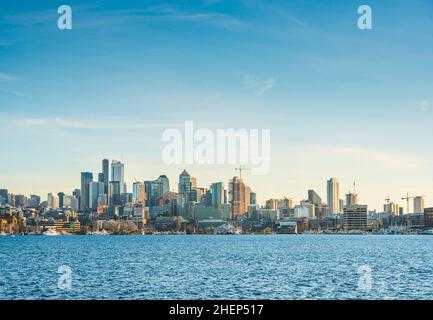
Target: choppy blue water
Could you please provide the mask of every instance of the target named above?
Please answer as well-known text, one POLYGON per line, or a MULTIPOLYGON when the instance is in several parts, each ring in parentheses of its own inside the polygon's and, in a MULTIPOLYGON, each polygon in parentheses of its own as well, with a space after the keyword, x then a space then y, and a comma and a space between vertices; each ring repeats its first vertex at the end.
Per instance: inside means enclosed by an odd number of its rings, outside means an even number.
POLYGON ((0 299, 433 299, 433 236, 378 236, 286 235, 264 236, 163 236, 69 236, 55 237, 33 236, 0 237, 0 299), (58 272, 61 265, 71 267, 71 282, 65 281, 65 274, 58 272))

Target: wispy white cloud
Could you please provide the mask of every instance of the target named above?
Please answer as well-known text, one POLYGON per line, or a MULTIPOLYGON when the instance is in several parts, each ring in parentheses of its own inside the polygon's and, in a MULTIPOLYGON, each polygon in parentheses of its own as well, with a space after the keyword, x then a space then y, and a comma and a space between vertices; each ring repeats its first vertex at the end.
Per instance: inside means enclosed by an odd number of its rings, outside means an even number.
POLYGON ((314 149, 323 157, 329 157, 355 161, 361 161, 385 166, 389 168, 398 169, 403 169, 409 166, 412 168, 418 168, 425 165, 425 161, 422 157, 400 153, 394 153, 381 151, 358 147, 345 147, 325 146, 314 149))
POLYGON ((248 74, 244 76, 244 81, 245 87, 249 89, 253 89, 257 94, 261 95, 265 93, 267 91, 275 87, 277 83, 275 82, 277 81, 271 78, 263 80, 258 80, 252 75, 248 74))
POLYGON ((6 73, 0 72, 0 81, 9 81, 18 80, 19 78, 17 76, 6 73))
POLYGON ((28 127, 34 127, 62 129, 91 130, 112 130, 110 129, 136 130, 150 128, 164 128, 181 126, 179 124, 156 122, 142 123, 144 122, 134 122, 123 119, 85 120, 73 118, 55 117, 1 117, 0 124, 23 128, 28 127))
POLYGON ((424 112, 428 110, 430 108, 431 104, 428 100, 424 100, 420 102, 418 106, 421 111, 424 112))

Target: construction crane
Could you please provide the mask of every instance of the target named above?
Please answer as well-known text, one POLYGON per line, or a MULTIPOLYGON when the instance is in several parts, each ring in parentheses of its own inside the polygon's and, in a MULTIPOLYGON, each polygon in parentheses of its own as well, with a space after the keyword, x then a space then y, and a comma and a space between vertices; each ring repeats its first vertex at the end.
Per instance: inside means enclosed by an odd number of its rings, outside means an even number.
POLYGON ((410 199, 416 198, 413 196, 409 196, 409 192, 408 194, 407 192, 406 197, 403 197, 400 199, 408 201, 407 202, 407 212, 405 213, 409 214, 409 208, 410 210, 409 205, 410 205, 409 203, 410 199))
POLYGON ((240 165, 239 168, 235 168, 235 170, 239 171, 239 176, 241 180, 242 178, 242 171, 246 171, 250 170, 249 168, 245 168, 240 165))

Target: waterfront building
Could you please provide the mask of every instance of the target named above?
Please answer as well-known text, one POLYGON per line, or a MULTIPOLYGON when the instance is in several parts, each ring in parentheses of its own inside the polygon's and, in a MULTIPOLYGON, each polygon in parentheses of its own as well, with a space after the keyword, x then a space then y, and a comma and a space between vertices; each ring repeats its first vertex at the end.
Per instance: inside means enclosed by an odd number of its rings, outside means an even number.
POLYGON ((428 228, 433 229, 433 208, 425 208, 424 211, 424 224, 425 228, 428 228))
POLYGON ((340 213, 339 189, 339 183, 337 179, 338 178, 332 177, 334 178, 330 178, 327 182, 327 200, 328 210, 329 214, 334 215, 340 213))
POLYGON ((358 230, 363 231, 367 229, 367 205, 361 205, 358 204, 354 205, 344 206, 342 221, 343 223, 343 229, 347 231, 354 230, 358 230))
POLYGON ((202 219, 225 219, 223 209, 220 208, 206 207, 202 205, 197 205, 192 208, 192 218, 196 221, 202 219))

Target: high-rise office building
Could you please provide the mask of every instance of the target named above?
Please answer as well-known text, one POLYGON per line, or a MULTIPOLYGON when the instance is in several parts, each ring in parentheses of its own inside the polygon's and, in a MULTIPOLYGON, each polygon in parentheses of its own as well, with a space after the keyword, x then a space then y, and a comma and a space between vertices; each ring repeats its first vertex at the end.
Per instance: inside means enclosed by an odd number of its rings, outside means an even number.
POLYGON ((8 202, 8 190, 6 189, 0 189, 0 204, 7 204, 8 202))
POLYGON ((59 207, 59 203, 58 196, 53 194, 54 193, 48 193, 47 198, 47 209, 51 210, 52 209, 57 209, 59 207))
POLYGON ((162 183, 162 189, 163 195, 168 192, 170 191, 169 180, 167 176, 165 175, 160 175, 157 180, 158 181, 161 183, 162 183))
POLYGON ((144 181, 144 185, 146 197, 147 198, 146 205, 146 206, 151 208, 154 207, 158 206, 159 199, 163 197, 163 185, 160 181, 156 180, 151 180, 153 181, 144 181))
POLYGON ((422 196, 416 196, 415 198, 414 196, 413 202, 414 212, 415 214, 419 214, 424 213, 424 209, 425 205, 424 197, 422 196))
POLYGON ((93 210, 96 210, 98 205, 98 199, 99 195, 104 194, 104 183, 102 182, 90 182, 89 185, 89 208, 93 210))
POLYGON ((64 207, 67 208, 72 209, 70 210, 75 210, 79 209, 79 205, 78 200, 75 196, 71 195, 65 195, 64 198, 64 207))
POLYGON ((330 178, 327 182, 327 197, 328 213, 332 215, 340 213, 340 209, 339 188, 339 183, 337 179, 338 178, 332 177, 334 178, 330 178))
POLYGON ((31 195, 28 201, 28 207, 33 208, 38 208, 40 204, 41 200, 40 196, 36 195, 31 195))
POLYGON ((221 205, 225 203, 224 200, 224 190, 223 183, 221 182, 216 182, 218 183, 213 183, 210 187, 211 202, 211 206, 215 208, 219 208, 221 205))
POLYGON ((104 194, 108 195, 109 191, 109 160, 107 159, 103 159, 102 162, 102 172, 104 180, 104 194))
POLYGON ((139 182, 138 181, 133 183, 132 201, 137 204, 142 204, 144 205, 146 201, 146 196, 144 184, 145 183, 139 182))
POLYGON ((359 230, 364 231, 367 227, 367 205, 345 205, 342 218, 343 222, 343 227, 346 231, 355 230, 359 230))
POLYGON ((121 195, 120 189, 120 185, 119 181, 110 181, 109 188, 109 205, 112 206, 120 206, 121 204, 121 199, 120 195, 121 195))
POLYGON ((320 196, 313 190, 309 189, 311 190, 308 190, 308 199, 310 203, 315 205, 318 206, 322 204, 322 200, 320 196))
POLYGON ((234 218, 238 215, 242 215, 247 213, 250 202, 250 196, 251 192, 250 188, 245 185, 242 179, 236 176, 233 179, 229 180, 229 186, 228 190, 229 196, 229 203, 231 204, 232 212, 232 217, 234 218))
POLYGON ((113 160, 111 164, 111 181, 115 181, 119 182, 120 188, 120 192, 121 194, 127 191, 125 190, 124 173, 124 165, 121 161, 113 160))
POLYGON ((58 192, 57 194, 59 201, 59 208, 63 208, 64 206, 64 201, 65 193, 61 192, 58 192))
POLYGON ((183 171, 179 176, 178 193, 183 194, 184 194, 186 202, 193 202, 191 201, 197 202, 197 189, 196 178, 191 176, 190 175, 186 170, 183 170, 183 171))
POLYGON ((78 207, 76 208, 81 209, 81 190, 79 189, 75 189, 72 194, 77 200, 78 202, 78 207))
POLYGON ((85 210, 90 208, 89 193, 89 183, 93 181, 93 174, 90 172, 82 172, 81 175, 81 205, 80 210, 85 210))

